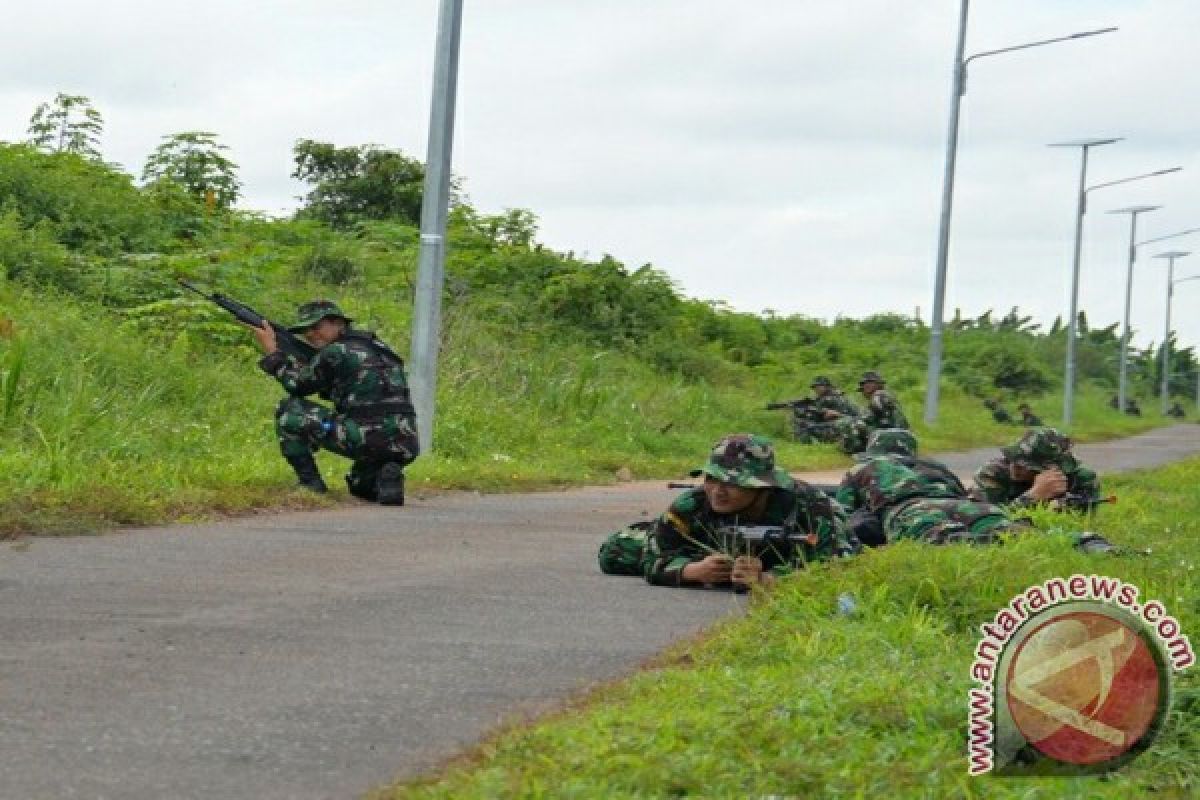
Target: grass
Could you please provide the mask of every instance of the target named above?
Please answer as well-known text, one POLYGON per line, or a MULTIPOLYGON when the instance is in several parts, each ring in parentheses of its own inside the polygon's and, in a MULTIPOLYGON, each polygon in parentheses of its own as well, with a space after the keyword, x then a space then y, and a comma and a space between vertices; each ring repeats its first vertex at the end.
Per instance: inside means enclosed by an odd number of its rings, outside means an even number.
MULTIPOLYGON (((206 307, 163 304, 164 317, 137 317, 0 282, 0 425, 6 441, 0 452, 0 535, 83 532, 271 508, 324 507, 347 498, 338 479, 331 497, 320 498, 293 490, 294 478, 279 456, 272 431, 273 408, 282 396, 276 384, 257 370, 249 337, 206 307)), ((830 445, 801 446, 787 441, 788 414, 763 410, 766 400, 796 396, 801 390, 789 379, 749 372, 736 381, 711 383, 662 374, 630 354, 535 337, 502 341, 478 327, 469 315, 449 313, 441 369, 434 453, 421 457, 409 471, 411 488, 501 491, 611 482, 625 469, 636 478, 681 477, 721 434, 748 430, 772 435, 779 444, 779 461, 794 470, 838 467, 848 461, 830 445)), ((1015 437, 1020 429, 995 425, 979 402, 950 385, 944 390, 941 420, 931 429, 917 421, 922 398, 917 388, 899 393, 927 452, 1000 443, 1015 437)), ((1079 395, 1075 432, 1082 440, 1122 435, 1166 422, 1154 413, 1139 419, 1110 413, 1101 391, 1089 388, 1079 395)), ((405 341, 407 319, 389 317, 366 299, 355 306, 391 341, 405 341)), ((318 460, 328 478, 345 470, 345 461, 325 453, 318 460)), ((1048 394, 1034 403, 1051 424, 1060 398, 1048 394)), ((318 290, 301 285, 294 290, 301 297, 318 290)))
MULTIPOLYGON (((1140 586, 1143 598, 1160 599, 1195 641, 1200 629, 1200 597, 1197 568, 1200 563, 1200 459, 1153 471, 1114 478, 1106 483, 1121 499, 1087 524, 1126 546, 1153 549, 1150 558, 1085 556, 1072 549, 1065 535, 1030 536, 992 548, 932 547, 909 542, 795 575, 753 606, 744 618, 716 627, 705 638, 678 646, 657 664, 622 682, 601 688, 574 707, 535 724, 502 731, 436 776, 378 790, 371 799, 428 798, 816 797, 1125 798, 1144 796, 1182 798, 1200 795, 1200 669, 1177 675, 1177 700, 1168 728, 1149 751, 1108 778, 968 778, 966 766, 966 693, 971 684, 968 673, 979 626, 1024 588, 1052 577, 1097 571, 1140 586), (850 616, 837 613, 839 596, 855 597, 857 607, 850 616)), ((1069 527, 1083 521, 1044 515, 1043 527, 1069 527)))

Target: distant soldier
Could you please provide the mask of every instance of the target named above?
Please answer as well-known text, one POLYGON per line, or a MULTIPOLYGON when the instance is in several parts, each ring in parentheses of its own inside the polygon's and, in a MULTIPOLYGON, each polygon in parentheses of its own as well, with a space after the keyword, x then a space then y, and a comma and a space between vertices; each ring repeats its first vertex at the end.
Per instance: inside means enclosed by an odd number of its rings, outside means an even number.
POLYGON ((792 429, 795 440, 801 443, 826 442, 837 442, 842 438, 836 424, 844 417, 857 418, 862 412, 837 389, 826 376, 817 376, 810 386, 814 391, 814 397, 782 402, 767 403, 767 410, 788 409, 792 410, 792 429))
POLYGON ((1113 394, 1110 398, 1108 403, 1110 408, 1114 410, 1120 410, 1120 403, 1118 394, 1113 394))
POLYGON ((862 413, 861 409, 855 404, 825 376, 816 376, 810 386, 815 394, 815 406, 825 411, 825 419, 834 420, 844 416, 859 417, 862 413))
POLYGON ((1010 413, 1000 405, 998 401, 990 398, 983 401, 984 406, 991 411, 993 419, 997 424, 1013 424, 1013 419, 1010 413))
POLYGON ((1166 413, 1169 416, 1179 419, 1185 418, 1186 414, 1183 408, 1179 402, 1176 400, 1166 413))
POLYGON ((841 448, 844 452, 852 454, 863 451, 871 432, 884 428, 897 429, 909 429, 909 424, 895 396, 885 388, 886 382, 877 371, 866 371, 859 382, 859 388, 867 402, 864 415, 856 419, 845 419, 839 422, 839 429, 842 436, 841 448))
POLYGON ((865 544, 880 545, 908 538, 933 544, 992 542, 1000 535, 1026 526, 1014 521, 997 505, 970 499, 961 482, 948 467, 934 460, 916 458, 917 439, 908 431, 899 429, 882 429, 872 433, 864 453, 855 457, 859 463, 848 472, 839 486, 836 499, 850 514, 851 532, 865 544))
POLYGON ((1043 425, 1042 420, 1035 414, 1027 403, 1022 403, 1018 406, 1018 410, 1021 414, 1021 424, 1026 427, 1039 427, 1043 425))
POLYGON ((1132 398, 1128 398, 1126 402, 1125 414, 1133 416, 1141 416, 1142 412, 1136 399, 1132 398))
POLYGON ((302 363, 278 349, 275 333, 268 325, 251 329, 265 354, 258 366, 279 381, 289 396, 280 403, 276 413, 276 430, 283 456, 294 469, 301 487, 320 493, 328 491, 312 454, 322 448, 354 460, 346 480, 351 494, 386 505, 404 505, 404 469, 418 454, 416 422, 402 359, 372 333, 351 328, 351 321, 334 302, 314 301, 299 306, 297 322, 288 329, 300 335, 318 351, 310 363, 302 363), (333 402, 333 409, 303 398, 314 393, 333 402))
POLYGON ((1071 451, 1072 441, 1054 428, 1043 427, 1029 430, 1013 445, 1002 448, 1002 455, 984 464, 975 474, 972 496, 993 503, 1020 507, 1044 504, 1060 510, 1092 508, 1099 494, 1099 482, 1095 472, 1079 463, 1071 451))

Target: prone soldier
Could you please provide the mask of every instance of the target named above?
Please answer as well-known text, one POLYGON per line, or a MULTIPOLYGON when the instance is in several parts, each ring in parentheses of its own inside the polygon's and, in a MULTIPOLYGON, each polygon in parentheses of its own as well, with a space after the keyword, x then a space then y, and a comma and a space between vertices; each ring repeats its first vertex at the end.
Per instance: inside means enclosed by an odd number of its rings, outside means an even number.
POLYGON ((1014 444, 1001 449, 1001 456, 986 463, 977 470, 974 477, 973 497, 993 503, 1018 507, 1045 505, 1062 510, 1091 510, 1099 499, 1099 482, 1095 472, 1080 463, 1071 451, 1072 441, 1054 428, 1042 427, 1029 430, 1014 444))

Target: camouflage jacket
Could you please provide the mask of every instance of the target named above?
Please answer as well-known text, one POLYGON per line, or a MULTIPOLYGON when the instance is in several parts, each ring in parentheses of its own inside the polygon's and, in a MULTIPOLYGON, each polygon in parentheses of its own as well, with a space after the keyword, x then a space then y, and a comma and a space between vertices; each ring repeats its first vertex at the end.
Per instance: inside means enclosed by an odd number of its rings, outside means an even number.
POLYGON ((965 498, 967 494, 959 479, 940 462, 924 459, 912 459, 901 456, 883 455, 867 457, 849 471, 841 482, 836 497, 837 501, 849 512, 864 510, 874 513, 886 512, 914 498, 965 498))
POLYGON ((831 410, 836 411, 844 415, 856 417, 861 416, 862 410, 856 405, 839 390, 835 390, 823 396, 814 397, 813 407, 823 410, 831 410))
POLYGON ((1022 413, 1021 424, 1028 427, 1038 427, 1043 425, 1042 420, 1037 416, 1030 412, 1026 411, 1022 413))
POLYGON ((320 350, 310 363, 305 364, 279 351, 267 355, 259 363, 260 368, 277 379, 289 394, 300 397, 316 393, 332 401, 337 412, 358 419, 396 415, 413 417, 414 413, 402 359, 370 332, 350 330, 320 350))
MULTIPOLYGON (((1011 463, 1006 457, 1000 456, 984 464, 974 475, 973 497, 995 504, 1023 506, 1033 505, 1038 502, 1025 494, 1032 486, 1032 481, 1018 482, 1012 479, 1010 469, 1011 463)), ((1067 477, 1069 494, 1090 498, 1098 495, 1100 491, 1099 481, 1095 472, 1079 463, 1073 456, 1068 455, 1059 467, 1067 477)))
POLYGON ((762 559, 764 568, 778 575, 786 574, 810 561, 823 560, 855 553, 860 548, 848 533, 844 515, 839 507, 820 491, 802 482, 797 482, 794 489, 771 489, 766 510, 762 519, 752 521, 733 515, 715 513, 709 506, 703 490, 698 488, 686 491, 675 499, 666 513, 657 520, 648 537, 642 572, 651 584, 673 586, 688 585, 682 579, 682 570, 687 564, 702 560, 710 554, 709 548, 731 554, 736 542, 722 541, 721 529, 727 526, 744 525, 763 525, 780 526, 804 535, 802 543, 793 553, 782 553, 771 546, 756 554, 762 559))
POLYGON ((909 429, 909 424, 894 395, 887 390, 882 388, 875 391, 868 400, 864 420, 870 429, 893 428, 909 429))

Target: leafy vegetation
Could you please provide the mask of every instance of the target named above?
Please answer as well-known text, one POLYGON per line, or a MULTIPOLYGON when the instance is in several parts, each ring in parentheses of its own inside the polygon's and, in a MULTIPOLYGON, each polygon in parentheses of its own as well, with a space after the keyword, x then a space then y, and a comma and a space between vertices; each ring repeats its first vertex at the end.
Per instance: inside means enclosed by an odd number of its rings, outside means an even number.
POLYGON ((1200 790, 1200 671, 1194 667, 1177 677, 1175 704, 1164 733, 1150 750, 1109 778, 968 778, 966 724, 970 666, 981 625, 1024 589, 1053 577, 1100 572, 1140 587, 1143 599, 1159 599, 1194 639, 1199 628, 1200 494, 1177 490, 1200 482, 1200 459, 1143 474, 1115 478, 1105 484, 1121 497, 1092 520, 1045 513, 1039 518, 1042 531, 995 547, 931 546, 906 542, 794 575, 752 606, 746 617, 713 629, 704 640, 676 647, 660 664, 618 684, 600 689, 567 712, 538 723, 501 732, 434 778, 397 785, 372 795, 373 799, 517 797, 861 797, 1066 798, 1195 797, 1200 790), (1082 527, 1099 530, 1122 545, 1153 550, 1148 558, 1088 557, 1074 550, 1061 530, 1082 527))
MULTIPOLYGON (((283 321, 298 303, 316 296, 335 296, 358 321, 405 351, 417 254, 420 163, 394 151, 302 141, 295 146, 296 174, 314 187, 296 218, 279 220, 235 210, 236 167, 210 133, 171 136, 149 159, 143 186, 113 166, 69 152, 45 152, 29 145, 0 144, 0 365, 4 366, 6 448, 0 452, 0 528, 9 533, 170 519, 215 510, 330 502, 290 492, 292 478, 275 450, 270 419, 280 389, 255 369, 250 337, 217 309, 181 292, 175 280, 183 276, 240 299, 283 321)), ((785 415, 763 411, 764 402, 802 395, 818 372, 852 388, 863 369, 881 369, 915 420, 921 400, 928 332, 919 321, 894 313, 825 322, 799 315, 754 314, 687 297, 660 268, 554 251, 537 243, 537 219, 526 209, 484 214, 459 198, 451 213, 434 454, 423 455, 410 470, 410 487, 510 488, 610 480, 622 466, 640 477, 677 475, 724 432, 751 429, 783 438, 789 428, 785 415)), ((1015 310, 1001 319, 957 317, 946 340, 943 418, 932 428, 916 427, 927 450, 998 442, 1017 432, 992 424, 981 398, 1028 399, 1049 424, 1060 406, 1057 385, 1065 340, 1059 325, 1044 333, 1015 310)), ((1136 419, 1110 413, 1103 400, 1115 384, 1116 337, 1084 326, 1078 356, 1080 384, 1074 433, 1080 439, 1124 433, 1162 423, 1157 415, 1136 419)), ((792 469, 845 463, 831 447, 784 445, 781 457, 792 469)), ((1157 370, 1153 348, 1133 354, 1134 392, 1151 393, 1157 370)), ((1190 347, 1173 353, 1178 393, 1195 386, 1196 358, 1190 347)), ((325 470, 340 468, 337 458, 324 456, 325 470)))

